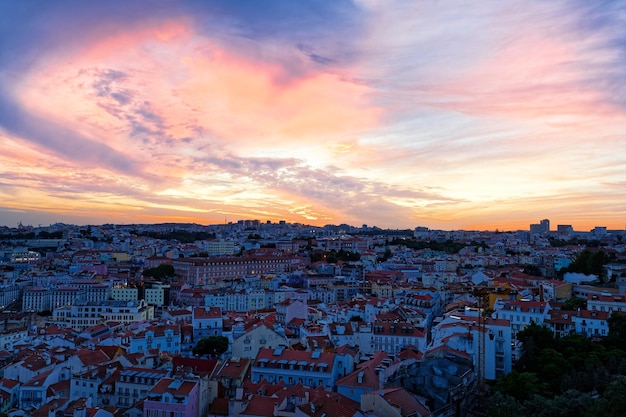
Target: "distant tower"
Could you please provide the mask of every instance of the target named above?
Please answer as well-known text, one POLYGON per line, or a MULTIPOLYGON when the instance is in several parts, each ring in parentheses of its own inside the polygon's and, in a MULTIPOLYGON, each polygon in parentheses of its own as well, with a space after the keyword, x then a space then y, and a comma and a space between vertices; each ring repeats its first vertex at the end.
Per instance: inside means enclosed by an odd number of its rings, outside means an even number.
POLYGON ((544 219, 540 221, 541 228, 544 233, 549 233, 550 231, 550 222, 548 219, 544 219))

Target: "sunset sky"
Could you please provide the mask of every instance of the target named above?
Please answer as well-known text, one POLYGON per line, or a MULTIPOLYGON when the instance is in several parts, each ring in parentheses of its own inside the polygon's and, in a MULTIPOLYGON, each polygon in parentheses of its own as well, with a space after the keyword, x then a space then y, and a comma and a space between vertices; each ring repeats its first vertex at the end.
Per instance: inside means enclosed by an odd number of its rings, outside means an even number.
POLYGON ((599 225, 614 229, 626 228, 626 2, 593 0, 481 1, 302 0, 262 1, 147 1, 24 0, 0 2, 0 225, 67 223, 81 224, 187 222, 210 224, 247 219, 297 222, 316 225, 345 223, 390 228, 479 229, 522 230, 544 218, 585 231, 599 225))

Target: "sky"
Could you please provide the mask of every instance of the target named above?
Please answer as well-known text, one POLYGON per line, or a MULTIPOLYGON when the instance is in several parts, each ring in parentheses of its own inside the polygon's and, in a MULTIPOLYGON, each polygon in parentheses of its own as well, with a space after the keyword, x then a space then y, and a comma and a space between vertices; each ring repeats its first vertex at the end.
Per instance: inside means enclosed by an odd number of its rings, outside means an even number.
POLYGON ((1 225, 68 223, 80 224, 190 222, 212 224, 248 219, 294 222, 315 225, 347 223, 392 228, 430 227, 434 229, 518 230, 545 218, 584 231, 599 225, 618 230, 626 228, 626 1, 379 0, 149 1, 0 0, 0 221, 1 225))

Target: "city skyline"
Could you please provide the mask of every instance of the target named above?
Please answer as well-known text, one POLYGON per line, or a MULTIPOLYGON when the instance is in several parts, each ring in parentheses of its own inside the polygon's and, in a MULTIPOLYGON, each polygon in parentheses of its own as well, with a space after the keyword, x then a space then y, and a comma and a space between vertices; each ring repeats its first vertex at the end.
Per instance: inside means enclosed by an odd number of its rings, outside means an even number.
POLYGON ((220 1, 90 2, 65 0, 54 2, 4 2, 0 4, 0 192, 0 224, 76 224, 189 222, 214 225, 243 218, 319 225, 348 223, 398 229, 419 226, 447 230, 524 230, 541 219, 587 231, 597 226, 623 230, 626 222, 626 104, 624 67, 626 63, 626 6, 620 1, 534 1, 512 4, 489 2, 475 3, 344 1, 267 1, 261 9, 257 3, 220 1))

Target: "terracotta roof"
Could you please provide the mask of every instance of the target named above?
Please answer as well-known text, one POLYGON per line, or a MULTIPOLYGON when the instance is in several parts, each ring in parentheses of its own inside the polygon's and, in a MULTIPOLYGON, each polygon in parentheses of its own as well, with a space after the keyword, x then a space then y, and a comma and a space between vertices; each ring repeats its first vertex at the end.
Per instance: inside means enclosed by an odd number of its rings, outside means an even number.
POLYGON ((593 310, 581 310, 576 313, 577 317, 580 317, 591 320, 601 320, 605 321, 609 319, 610 312, 601 311, 593 310))
POLYGON ((403 350, 398 354, 397 353, 396 358, 400 360, 415 359, 419 361, 421 361, 423 356, 423 352, 416 351, 414 347, 408 346, 407 348, 403 350))
POLYGON ((267 363, 273 361, 293 361, 300 362, 307 361, 307 366, 314 365, 316 367, 321 366, 326 370, 322 372, 331 372, 335 360, 336 354, 317 350, 318 351, 304 351, 284 349, 280 348, 276 349, 265 348, 261 348, 254 362, 254 366, 260 366, 261 363, 267 363))
POLYGON ((109 361, 110 359, 105 353, 100 350, 95 350, 81 349, 75 354, 84 365, 89 365, 96 366, 101 364, 101 363, 109 361))
POLYGON ((24 359, 21 366, 31 371, 35 372, 44 368, 48 367, 50 364, 46 362, 46 360, 38 355, 32 355, 24 359))
POLYGON ((241 416, 251 415, 256 416, 274 416, 274 403, 277 402, 276 398, 254 395, 249 401, 245 411, 240 413, 241 416))
POLYGON ((19 385, 20 385, 20 382, 18 381, 6 378, 2 378, 0 381, 0 388, 6 388, 10 390, 19 385))
POLYGON ((389 404, 400 408, 400 414, 403 416, 411 415, 416 413, 421 416, 428 416, 431 414, 429 410, 404 388, 393 388, 382 390, 372 393, 372 395, 379 395, 389 404))
POLYGON ((42 387, 46 386, 46 381, 47 379, 53 371, 53 369, 52 369, 38 375, 22 385, 25 387, 42 387))
POLYGON ((68 401, 67 399, 59 398, 60 399, 55 399, 44 404, 32 413, 32 417, 48 417, 51 410, 58 410, 63 408, 63 407, 68 401))
POLYGON ((197 386, 197 382, 185 381, 180 381, 180 384, 176 383, 175 384, 176 380, 171 378, 162 378, 150 391, 150 393, 162 394, 167 392, 173 395, 189 395, 193 389, 197 386))
POLYGON ((214 399, 214 400, 211 404, 209 409, 209 413, 213 415, 221 415, 226 416, 230 415, 229 412, 229 398, 223 397, 221 398, 219 397, 214 399))
POLYGON ((204 319, 217 318, 221 318, 222 316, 221 308, 217 307, 212 307, 208 309, 204 307, 197 307, 193 309, 193 319, 204 319))
POLYGON ((251 359, 241 358, 237 360, 230 358, 225 362, 216 374, 216 377, 220 377, 232 379, 243 377, 243 374, 246 373, 252 361, 251 359))
POLYGON ((311 402, 315 408, 312 408, 310 404, 299 407, 301 412, 312 417, 351 417, 357 414, 360 410, 360 403, 338 393, 324 391, 320 389, 316 389, 311 394, 311 402))

